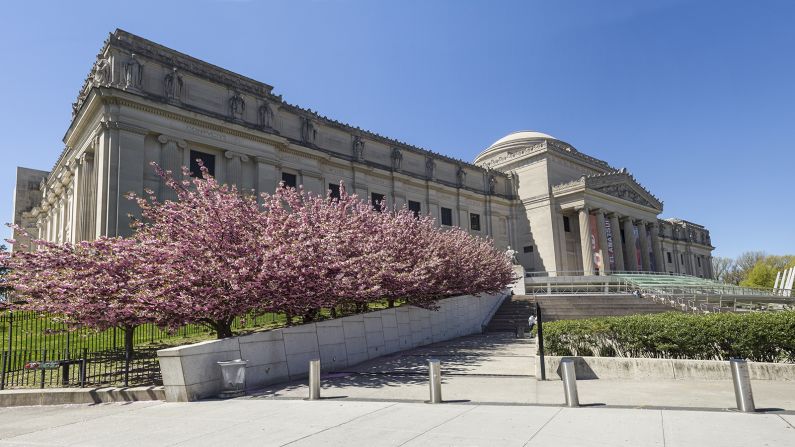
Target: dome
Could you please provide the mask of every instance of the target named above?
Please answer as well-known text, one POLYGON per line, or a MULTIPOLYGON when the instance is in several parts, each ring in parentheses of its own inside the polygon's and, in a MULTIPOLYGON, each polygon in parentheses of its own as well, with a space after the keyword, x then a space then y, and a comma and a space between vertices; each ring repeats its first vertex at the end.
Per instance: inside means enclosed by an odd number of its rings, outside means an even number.
POLYGON ((501 138, 493 143, 489 148, 505 143, 511 142, 532 140, 543 139, 557 139, 550 135, 541 132, 533 131, 518 131, 509 134, 501 138))
POLYGON ((532 143, 536 143, 540 141, 549 139, 553 140, 557 140, 557 138, 541 132, 525 130, 511 133, 497 140, 475 158, 474 163, 479 164, 503 151, 503 149, 516 144, 532 143))

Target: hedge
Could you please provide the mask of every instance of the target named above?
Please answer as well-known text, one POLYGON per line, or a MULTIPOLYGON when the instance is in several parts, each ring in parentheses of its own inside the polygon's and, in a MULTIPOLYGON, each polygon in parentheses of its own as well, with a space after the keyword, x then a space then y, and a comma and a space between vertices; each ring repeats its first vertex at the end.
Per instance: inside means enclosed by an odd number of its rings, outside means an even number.
POLYGON ((761 362, 795 362, 795 311, 776 312, 693 314, 674 312, 655 314, 559 321, 544 323, 544 342, 546 354, 560 356, 590 356, 725 360, 735 356, 761 362))

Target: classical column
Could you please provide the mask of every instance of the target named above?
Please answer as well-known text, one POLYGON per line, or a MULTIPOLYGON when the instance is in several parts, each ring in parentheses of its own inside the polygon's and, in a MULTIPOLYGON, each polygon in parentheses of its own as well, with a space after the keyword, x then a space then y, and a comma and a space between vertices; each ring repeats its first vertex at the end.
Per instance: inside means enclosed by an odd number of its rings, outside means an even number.
POLYGON ((642 220, 637 223, 638 226, 640 242, 641 253, 642 271, 651 271, 651 267, 648 236, 647 229, 647 222, 642 220))
POLYGON ((613 250, 615 261, 615 270, 620 272, 626 270, 624 262, 623 245, 621 238, 621 231, 618 216, 614 213, 610 213, 608 216, 610 224, 612 237, 613 250))
POLYGON ((236 185, 239 190, 243 187, 243 163, 248 162, 248 156, 244 154, 232 151, 226 151, 224 155, 229 160, 227 164, 226 176, 227 184, 232 185, 236 185))
POLYGON ((657 222, 651 222, 651 234, 652 248, 656 265, 655 266, 657 272, 665 272, 665 261, 663 258, 659 236, 659 226, 657 222))
MULTIPOLYGON (((163 145, 162 150, 162 168, 167 171, 171 171, 175 180, 181 180, 181 170, 183 163, 183 149, 187 147, 186 141, 164 135, 160 135, 157 140, 163 145)), ((161 200, 176 200, 176 193, 161 181, 161 200)))
POLYGON ((605 218, 603 210, 598 210, 596 213, 597 234, 599 239, 599 249, 602 265, 600 271, 600 275, 608 275, 610 272, 610 268, 608 244, 605 225, 605 218))
POLYGON ((275 191, 277 183, 276 179, 277 179, 276 161, 266 157, 256 157, 257 167, 257 181, 256 185, 258 193, 266 193, 271 194, 275 191))
POLYGON ((558 237, 558 250, 560 253, 560 265, 556 266, 556 270, 569 271, 575 269, 568 265, 568 257, 566 237, 566 233, 564 223, 564 216, 562 212, 556 212, 553 216, 556 226, 558 237))
POLYGON ((623 221, 625 242, 624 247, 624 260, 626 269, 630 271, 638 271, 637 252, 637 245, 632 218, 626 216, 623 221))
POLYGON ((578 209, 579 215, 579 225, 580 233, 583 268, 584 275, 594 275, 593 248, 591 242, 590 213, 587 206, 582 208, 578 209))

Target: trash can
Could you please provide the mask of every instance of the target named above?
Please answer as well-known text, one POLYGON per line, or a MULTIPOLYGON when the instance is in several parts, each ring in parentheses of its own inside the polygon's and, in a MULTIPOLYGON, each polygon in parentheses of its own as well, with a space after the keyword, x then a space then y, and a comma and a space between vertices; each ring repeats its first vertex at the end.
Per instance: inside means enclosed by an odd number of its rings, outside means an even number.
POLYGON ((218 397, 221 398, 230 398, 242 396, 245 391, 245 379, 247 360, 238 359, 237 360, 216 362, 220 366, 222 377, 222 390, 218 397))

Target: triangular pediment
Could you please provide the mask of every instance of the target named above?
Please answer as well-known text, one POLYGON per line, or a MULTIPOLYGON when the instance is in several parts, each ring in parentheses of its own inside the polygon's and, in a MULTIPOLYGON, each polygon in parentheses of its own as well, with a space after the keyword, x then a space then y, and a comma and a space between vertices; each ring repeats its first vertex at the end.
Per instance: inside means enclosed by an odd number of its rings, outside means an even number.
POLYGON ((663 207, 663 203, 635 180, 633 176, 624 170, 614 172, 585 177, 585 188, 606 194, 616 198, 629 201, 636 204, 655 209, 661 212, 663 207))

